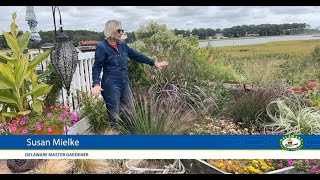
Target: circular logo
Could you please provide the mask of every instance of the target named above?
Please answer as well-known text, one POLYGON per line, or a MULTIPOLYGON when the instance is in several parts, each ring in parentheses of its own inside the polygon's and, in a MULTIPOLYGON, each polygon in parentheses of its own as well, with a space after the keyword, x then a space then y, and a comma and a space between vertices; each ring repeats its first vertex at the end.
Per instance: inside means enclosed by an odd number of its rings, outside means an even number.
POLYGON ((280 145, 282 149, 289 151, 295 151, 301 149, 304 143, 303 139, 300 137, 296 135, 287 135, 283 137, 280 140, 280 145))

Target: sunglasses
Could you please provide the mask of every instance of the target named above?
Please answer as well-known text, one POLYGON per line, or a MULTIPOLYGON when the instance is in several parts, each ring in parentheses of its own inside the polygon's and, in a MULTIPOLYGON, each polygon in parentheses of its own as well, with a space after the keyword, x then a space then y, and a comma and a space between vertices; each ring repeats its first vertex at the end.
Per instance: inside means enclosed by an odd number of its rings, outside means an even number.
POLYGON ((123 32, 124 34, 124 29, 118 29, 116 30, 118 33, 123 32))

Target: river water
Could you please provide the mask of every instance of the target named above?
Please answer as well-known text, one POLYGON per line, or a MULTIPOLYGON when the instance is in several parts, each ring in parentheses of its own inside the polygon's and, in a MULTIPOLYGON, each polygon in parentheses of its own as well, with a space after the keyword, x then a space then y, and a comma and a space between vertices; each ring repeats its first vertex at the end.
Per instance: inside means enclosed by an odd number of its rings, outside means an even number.
POLYGON ((214 47, 225 46, 234 46, 245 45, 258 44, 270 42, 275 41, 279 41, 298 40, 303 40, 320 39, 320 35, 294 35, 296 36, 290 35, 286 35, 288 36, 275 36, 263 37, 248 39, 228 40, 223 40, 209 41, 199 42, 200 47, 204 47, 209 45, 214 47))

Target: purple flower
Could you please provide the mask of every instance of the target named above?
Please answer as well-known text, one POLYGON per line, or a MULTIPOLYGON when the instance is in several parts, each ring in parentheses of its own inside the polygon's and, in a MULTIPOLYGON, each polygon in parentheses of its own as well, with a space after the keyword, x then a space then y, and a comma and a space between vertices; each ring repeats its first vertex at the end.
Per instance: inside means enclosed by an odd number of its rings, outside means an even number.
POLYGON ((177 93, 177 88, 175 86, 173 89, 173 93, 177 93))
POLYGON ((311 171, 311 173, 316 173, 317 171, 317 169, 316 168, 312 168, 311 171))
POLYGON ((51 117, 52 115, 52 113, 47 113, 47 117, 51 117))
POLYGON ((72 125, 71 122, 66 123, 69 125, 67 126, 71 126, 72 125))
POLYGON ((66 128, 66 132, 69 132, 71 130, 68 128, 66 128))
POLYGON ((10 128, 10 126, 6 125, 4 127, 5 131, 9 130, 10 128))
POLYGON ((25 125, 27 123, 25 121, 21 121, 20 123, 21 125, 25 125))
POLYGON ((62 117, 58 117, 58 120, 61 121, 64 119, 62 117))
POLYGON ((28 116, 24 116, 24 118, 26 121, 29 117, 28 116))
POLYGON ((14 123, 13 126, 16 127, 19 125, 18 123, 14 123))
POLYGON ((309 161, 312 163, 315 163, 316 161, 317 160, 313 159, 309 161))
POLYGON ((23 129, 22 132, 24 134, 25 134, 29 131, 27 129, 23 129))
POLYGON ((50 132, 52 131, 52 128, 47 128, 47 131, 50 132))

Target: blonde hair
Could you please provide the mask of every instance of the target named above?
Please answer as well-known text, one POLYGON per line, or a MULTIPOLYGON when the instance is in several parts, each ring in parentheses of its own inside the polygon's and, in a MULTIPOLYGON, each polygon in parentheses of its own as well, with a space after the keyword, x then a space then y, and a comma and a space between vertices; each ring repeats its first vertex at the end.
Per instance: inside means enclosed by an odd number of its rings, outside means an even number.
POLYGON ((108 38, 112 37, 114 32, 118 29, 122 29, 122 25, 120 21, 114 20, 110 20, 106 22, 104 32, 105 37, 108 38))

